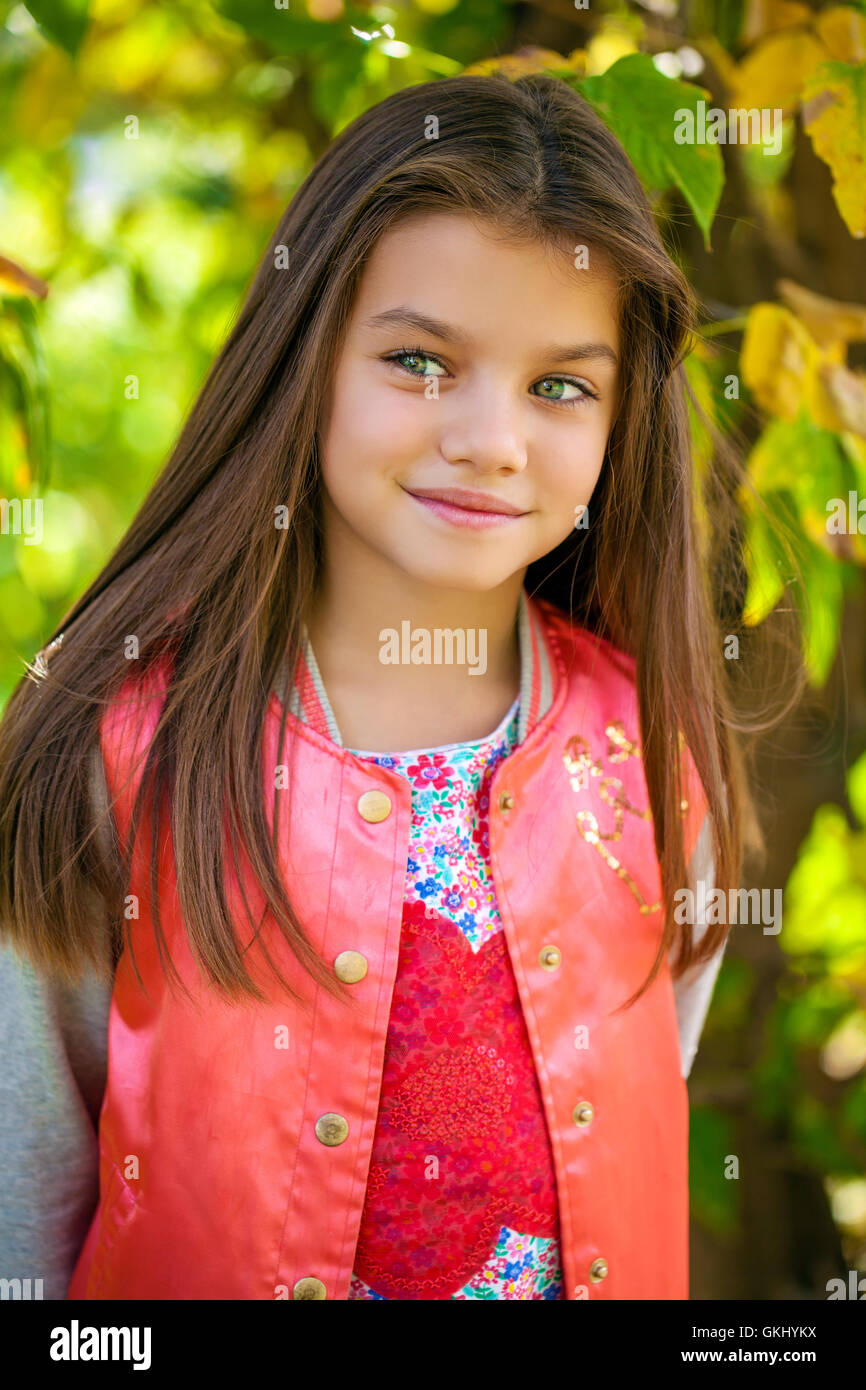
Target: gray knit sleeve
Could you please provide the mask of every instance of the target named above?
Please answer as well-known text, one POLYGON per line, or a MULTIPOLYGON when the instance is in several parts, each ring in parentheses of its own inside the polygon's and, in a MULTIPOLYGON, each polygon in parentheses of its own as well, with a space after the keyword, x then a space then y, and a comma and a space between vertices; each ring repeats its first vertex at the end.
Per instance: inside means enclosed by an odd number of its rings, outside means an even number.
MULTIPOLYGON (((3 1180, 3 1200, 0 1206, 0 1279, 22 1282, 3 1285, 14 1296, 29 1297, 63 1300, 98 1200, 98 1120, 106 1082, 108 1018, 113 980, 90 970, 75 985, 42 973, 3 939, 0 946, 0 1166, 3 1180)), ((101 800, 104 786, 94 769, 91 780, 92 797, 101 800)), ((102 900, 94 896, 94 911, 100 913, 102 900)))

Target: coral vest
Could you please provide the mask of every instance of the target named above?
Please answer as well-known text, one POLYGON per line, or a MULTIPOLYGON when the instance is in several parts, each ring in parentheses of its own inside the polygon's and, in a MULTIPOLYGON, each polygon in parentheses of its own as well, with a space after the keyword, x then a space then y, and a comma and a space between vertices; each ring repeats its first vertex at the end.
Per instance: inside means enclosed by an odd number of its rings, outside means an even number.
MULTIPOLYGON (((351 992, 349 1006, 316 986, 267 917, 259 939, 309 1007, 287 1000, 266 970, 259 943, 251 943, 245 959, 267 1000, 228 1004, 208 985, 191 952, 178 902, 171 837, 165 817, 159 855, 161 920, 171 957, 192 998, 168 989, 152 929, 148 834, 137 835, 129 891, 138 898, 139 918, 130 922, 134 957, 148 994, 139 987, 127 947, 118 962, 110 1009, 107 1083, 99 1124, 100 1200, 68 1290, 69 1299, 347 1299, 367 1185, 401 931, 412 791, 400 775, 354 756, 336 741, 316 695, 320 677, 300 657, 289 702, 290 737, 278 759, 281 698, 272 691, 262 745, 262 793, 269 827, 277 768, 288 767, 287 807, 280 811, 279 864, 286 890, 312 944, 351 992)), ((645 980, 661 939, 660 879, 640 750, 634 661, 523 591, 520 607, 534 653, 531 688, 524 692, 522 742, 499 763, 491 784, 489 819, 490 869, 537 1073, 555 1166, 565 1299, 688 1299, 688 1098, 681 1063, 674 995, 667 959, 649 989, 629 1010, 614 1012, 645 980)), ((108 706, 100 725, 102 756, 118 829, 125 840, 144 755, 153 735, 170 672, 163 662, 108 706)), ((690 858, 707 805, 686 753, 685 852, 690 858)), ((242 855, 243 889, 257 920, 265 903, 242 855)), ((228 902, 238 905, 241 886, 229 870, 228 902)), ((247 943, 252 935, 239 907, 238 934, 247 943)))

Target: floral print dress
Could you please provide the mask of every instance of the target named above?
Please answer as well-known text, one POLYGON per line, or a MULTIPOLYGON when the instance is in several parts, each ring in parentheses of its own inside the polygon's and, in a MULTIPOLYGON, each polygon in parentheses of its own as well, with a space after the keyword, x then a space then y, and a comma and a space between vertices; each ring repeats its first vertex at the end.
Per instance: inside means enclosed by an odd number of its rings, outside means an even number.
POLYGON ((407 777, 412 790, 412 814, 400 951, 386 1043, 382 1088, 364 1206, 349 1299, 557 1299, 563 1296, 554 1164, 535 1067, 490 875, 488 833, 489 788, 497 765, 517 744, 519 700, 515 701, 497 730, 480 740, 391 755, 349 751, 407 777))

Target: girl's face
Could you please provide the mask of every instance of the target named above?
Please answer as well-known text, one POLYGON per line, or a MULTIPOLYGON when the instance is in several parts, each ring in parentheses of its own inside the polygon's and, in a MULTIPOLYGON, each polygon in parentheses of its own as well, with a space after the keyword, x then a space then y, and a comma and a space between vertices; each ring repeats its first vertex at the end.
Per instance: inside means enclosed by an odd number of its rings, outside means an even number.
POLYGON ((575 268, 582 255, 569 244, 556 253, 502 239, 497 229, 458 214, 424 213, 407 219, 381 237, 365 268, 324 405, 319 434, 327 563, 353 554, 432 586, 487 592, 553 549, 570 534, 599 477, 617 402, 619 341, 615 282, 592 248, 588 268, 575 268))

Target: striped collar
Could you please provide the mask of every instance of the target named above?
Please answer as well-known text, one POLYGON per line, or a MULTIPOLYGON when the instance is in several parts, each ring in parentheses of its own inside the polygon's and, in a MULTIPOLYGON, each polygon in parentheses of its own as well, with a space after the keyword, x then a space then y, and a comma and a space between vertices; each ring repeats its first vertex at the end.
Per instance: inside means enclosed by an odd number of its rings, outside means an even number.
MULTIPOLYGON (((543 618, 536 604, 521 587, 517 618, 521 676, 518 730, 518 743, 522 743, 552 704, 554 691, 554 663, 543 618)), ((345 747, 325 689, 308 634, 304 628, 302 635, 302 649, 297 662, 288 705, 291 714, 339 747, 345 747)), ((285 699, 284 675, 282 671, 274 688, 281 702, 285 699)))

